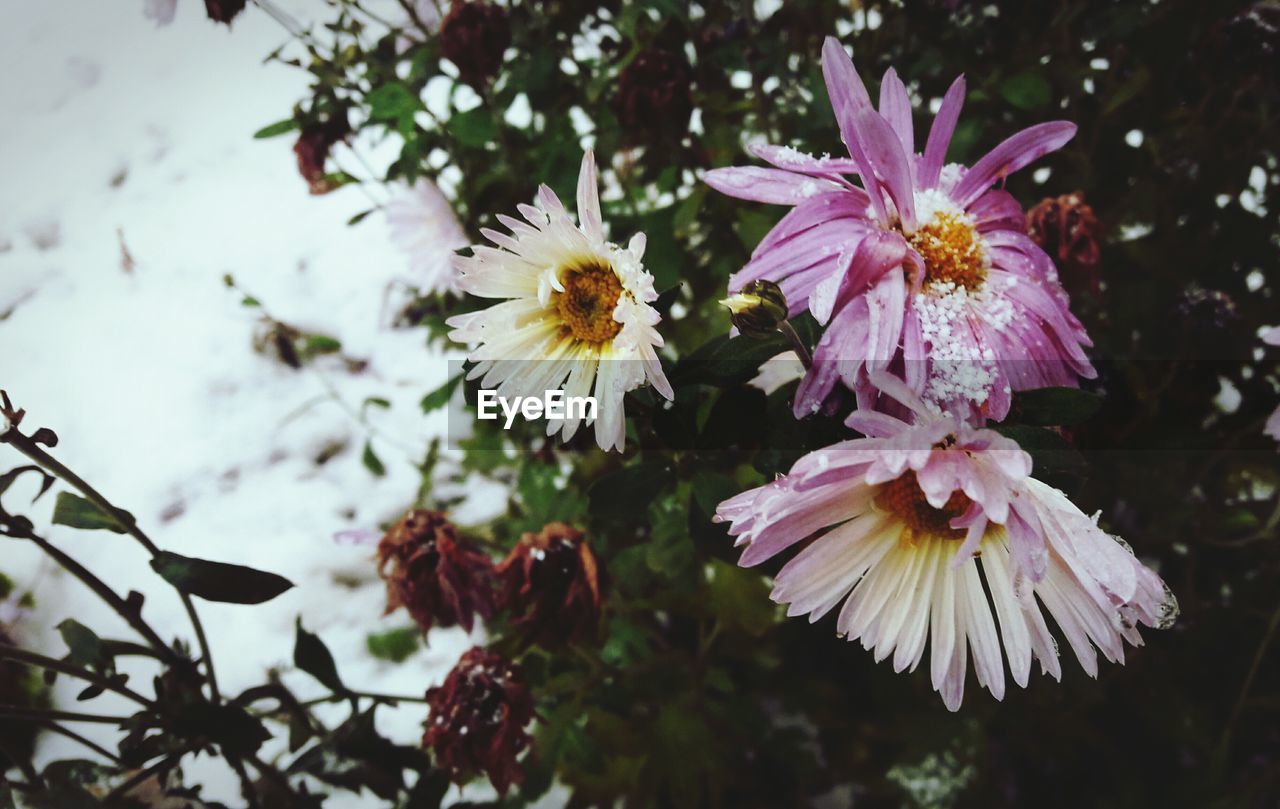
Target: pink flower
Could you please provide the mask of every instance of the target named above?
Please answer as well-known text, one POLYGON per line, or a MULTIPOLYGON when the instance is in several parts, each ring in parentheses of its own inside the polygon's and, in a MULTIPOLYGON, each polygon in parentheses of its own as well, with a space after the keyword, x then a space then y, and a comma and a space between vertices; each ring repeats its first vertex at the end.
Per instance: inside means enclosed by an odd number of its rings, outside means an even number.
POLYGON ((815 158, 785 146, 757 146, 752 153, 775 166, 726 168, 707 172, 706 183, 740 199, 794 206, 792 211, 761 241, 748 265, 730 279, 730 292, 760 278, 777 282, 787 297, 792 317, 807 307, 826 329, 794 403, 797 416, 815 411, 839 381, 856 391, 860 407, 875 407, 877 394, 868 381, 871 369, 891 367, 937 411, 970 413, 999 420, 1007 414, 1012 390, 1065 385, 1096 375, 1082 347, 1092 345, 1079 321, 1072 315, 1052 261, 1024 232, 1024 212, 1014 197, 992 185, 1067 142, 1077 129, 1069 122, 1043 123, 1013 135, 969 168, 943 162, 963 101, 965 82, 959 77, 947 92, 921 154, 916 152, 910 97, 892 68, 884 75, 877 112, 848 55, 834 38, 826 39, 822 70, 849 158, 815 158), (846 175, 861 177, 861 188, 850 182, 846 175))
POLYGON ((458 282, 452 265, 456 250, 468 246, 469 242, 454 212, 452 205, 433 182, 423 177, 386 204, 385 213, 392 243, 409 255, 411 269, 416 281, 426 291, 456 291, 458 282))
POLYGON ((951 711, 961 706, 970 651, 977 682, 1001 700, 1005 690, 1005 659, 1014 682, 1025 688, 1034 658, 1055 680, 1061 677, 1057 646, 1044 617, 1051 616, 1087 674, 1097 677, 1097 650, 1112 662, 1124 663, 1124 643, 1142 645, 1137 624, 1165 628, 1177 617, 1177 603, 1159 576, 1136 559, 1126 544, 1104 532, 1057 490, 1031 477, 1031 459, 1016 443, 990 430, 973 428, 953 417, 936 417, 896 379, 880 372, 872 382, 916 413, 915 426, 878 411, 855 411, 847 423, 869 437, 847 441, 803 456, 785 477, 722 502, 716 513, 744 548, 739 564, 754 566, 817 534, 777 575, 771 598, 788 606, 788 616, 807 614, 813 623, 843 602, 836 623, 839 635, 858 640, 880 661, 892 656, 895 671, 915 670, 929 641, 931 682, 951 711))

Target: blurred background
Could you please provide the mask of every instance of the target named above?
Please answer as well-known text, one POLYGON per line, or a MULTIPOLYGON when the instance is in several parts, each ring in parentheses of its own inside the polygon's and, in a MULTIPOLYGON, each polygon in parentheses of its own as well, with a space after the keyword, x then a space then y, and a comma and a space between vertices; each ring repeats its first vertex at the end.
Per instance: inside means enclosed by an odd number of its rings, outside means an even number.
MULTIPOLYGON (((418 403, 449 376, 436 313, 403 318, 423 281, 378 214, 347 222, 384 204, 404 181, 429 175, 447 192, 469 237, 547 181, 569 200, 582 146, 606 156, 606 211, 619 231, 646 230, 658 288, 680 287, 669 342, 683 352, 728 328, 715 299, 782 211, 710 195, 696 177, 706 167, 748 164, 747 142, 790 143, 813 153, 841 151, 817 62, 823 36, 839 35, 875 97, 882 72, 894 65, 926 120, 957 73, 970 87, 951 157, 967 164, 1018 128, 1053 118, 1073 120, 1080 133, 1063 151, 1010 179, 1008 189, 1029 209, 1028 230, 1058 262, 1075 311, 1094 338, 1101 410, 1033 448, 1037 470, 1159 571, 1182 603, 1181 621, 1091 681, 1071 662, 1060 686, 1040 676, 999 703, 973 690, 960 714, 947 714, 920 675, 897 676, 821 622, 783 621, 764 604, 758 575, 708 597, 703 566, 733 571, 730 544, 683 480, 674 517, 649 536, 658 553, 611 556, 619 585, 603 656, 633 677, 557 727, 556 747, 538 739, 581 806, 626 797, 625 806, 1106 806, 1271 807, 1280 805, 1280 462, 1266 424, 1277 406, 1277 351, 1259 339, 1276 314, 1280 3, 1183 0, 1011 2, 521 2, 498 4, 507 36, 486 16, 445 42, 384 40, 347 56, 366 72, 354 83, 290 51, 303 70, 263 59, 294 38, 282 21, 327 22, 352 4, 278 0, 275 17, 253 4, 228 27, 210 23, 202 3, 178 0, 172 23, 158 26, 151 2, 10 2, 0 39, 3 177, 0 198, 0 387, 61 438, 60 455, 146 523, 170 550, 272 569, 303 585, 263 607, 205 606, 222 676, 234 689, 290 662, 294 618, 323 633, 348 682, 413 694, 438 681, 480 631, 436 630, 400 664, 369 652, 369 634, 395 631, 367 546, 334 540, 336 532, 377 529, 419 496, 421 460, 445 421, 418 403), (314 129, 341 98, 355 132, 327 143, 333 193, 312 195, 287 138, 252 137, 283 118, 314 129), (662 658, 637 625, 662 622, 662 658), (727 616, 713 648, 700 631, 727 616)), ((3 544, 0 569, 11 581, 5 624, 31 646, 61 652, 55 625, 67 615, 112 626, 88 595, 23 546, 3 544)), ((150 575, 141 552, 106 535, 67 533, 66 547, 113 580, 146 593, 165 635, 186 632, 174 597, 150 575)), ((760 419, 785 409, 739 386, 702 439, 713 449, 745 447, 762 476, 787 466, 760 419)), ((638 509, 591 516, 617 537, 653 522, 648 500, 626 489, 638 509)), ((509 508, 503 488, 479 490, 456 519, 477 523, 509 508)), ((421 711, 381 712, 382 732, 407 744, 420 738, 421 711)), ((538 493, 554 507, 582 502, 598 468, 538 493)), ((187 774, 228 800, 235 791, 213 764, 187 774)), ((369 0, 368 11, 400 27, 405 3, 369 0)), ((535 526, 534 495, 521 491, 515 526, 535 526)), ((42 761, 70 754, 62 740, 41 741, 42 761)), ((470 787, 450 798, 488 799, 493 792, 470 787)), ((517 489, 537 466, 521 455, 517 489)), ((345 796, 327 806, 386 805, 345 796)), ((75 689, 59 684, 54 700, 72 702, 75 689)))

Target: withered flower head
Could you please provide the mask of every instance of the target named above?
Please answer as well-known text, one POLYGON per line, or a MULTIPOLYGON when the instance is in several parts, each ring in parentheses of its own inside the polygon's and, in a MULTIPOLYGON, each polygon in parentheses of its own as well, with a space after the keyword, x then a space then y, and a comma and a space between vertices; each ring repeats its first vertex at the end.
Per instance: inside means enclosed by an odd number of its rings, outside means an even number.
POLYGON ((532 739, 524 730, 534 716, 533 700, 520 669, 497 654, 476 646, 465 653, 442 685, 426 691, 429 711, 423 745, 431 749, 438 765, 457 783, 462 783, 483 772, 503 796, 511 784, 521 782, 523 775, 516 760, 532 739))
POLYGON ((440 28, 440 42, 443 55, 457 66, 464 81, 476 87, 482 86, 501 69, 505 50, 511 45, 511 31, 505 8, 481 2, 459 2, 452 5, 440 28))
POLYGON ((684 55, 660 49, 649 49, 639 54, 623 69, 618 78, 614 106, 615 112, 622 126, 630 132, 633 140, 644 138, 643 133, 675 133, 682 135, 687 128, 693 105, 690 70, 684 55))
POLYGON ((306 181, 312 194, 325 194, 337 187, 328 177, 326 171, 326 162, 334 145, 346 139, 352 132, 344 110, 333 114, 325 121, 304 126, 294 147, 299 172, 306 181))
POLYGON ((1079 191, 1054 198, 1046 198, 1027 212, 1027 234, 1056 260, 1064 275, 1067 286, 1087 287, 1096 295, 1099 291, 1100 277, 1098 271, 1100 259, 1100 225, 1093 211, 1079 191))
POLYGON ((380 541, 377 550, 379 572, 387 584, 387 613, 404 606, 424 633, 434 625, 446 627, 459 625, 470 632, 477 614, 487 618, 492 614, 493 598, 492 581, 493 565, 485 554, 469 546, 441 512, 417 508, 406 515, 390 529, 380 541))
POLYGON ((582 533, 567 525, 558 522, 548 524, 537 534, 525 533, 506 559, 496 567, 501 587, 500 601, 503 607, 511 613, 512 624, 525 635, 526 640, 549 647, 593 637, 598 626, 601 607, 601 576, 596 558, 582 533))
POLYGON ((246 5, 246 0, 205 0, 205 4, 207 15, 212 21, 229 25, 233 19, 243 11, 246 5))

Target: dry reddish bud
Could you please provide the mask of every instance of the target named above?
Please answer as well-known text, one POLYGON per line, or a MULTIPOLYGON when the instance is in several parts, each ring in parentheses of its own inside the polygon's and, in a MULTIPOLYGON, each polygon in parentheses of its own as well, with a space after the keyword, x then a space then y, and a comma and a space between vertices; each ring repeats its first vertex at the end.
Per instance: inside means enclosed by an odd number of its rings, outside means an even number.
POLYGON ((546 525, 538 534, 526 533, 504 561, 496 568, 501 587, 500 604, 511 613, 512 624, 530 641, 549 647, 594 637, 599 621, 601 606, 601 576, 596 558, 582 533, 567 525, 558 522, 546 525))
POLYGON ((1059 265, 1069 286, 1086 286, 1095 294, 1099 292, 1100 277, 1099 272, 1101 226, 1080 191, 1055 198, 1045 198, 1027 213, 1027 232, 1059 265))
POLYGON ((312 194, 324 194, 333 190, 336 186, 329 178, 326 171, 326 163, 333 146, 347 138, 350 133, 350 127, 344 111, 335 115, 323 123, 311 124, 304 127, 294 147, 299 172, 306 181, 312 194))
POLYGON ((521 783, 523 776, 516 759, 528 746, 531 738, 525 729, 534 716, 533 700, 520 669, 497 654, 476 646, 465 653, 442 685, 426 691, 429 711, 423 745, 431 749, 437 763, 456 783, 462 783, 483 772, 503 796, 511 784, 521 783))
POLYGON ((639 54, 624 68, 618 78, 614 109, 622 126, 639 138, 640 133, 683 132, 687 126, 693 107, 690 69, 683 55, 651 48, 639 54))
POLYGON ((243 11, 246 5, 246 0, 205 0, 205 4, 207 15, 212 21, 229 25, 233 19, 243 11))
POLYGON ((441 512, 419 509, 410 512, 392 527, 380 541, 377 550, 378 568, 387 585, 387 613, 404 606, 424 633, 436 624, 445 627, 459 625, 470 632, 475 616, 490 617, 493 608, 492 563, 484 553, 470 547, 441 512))
POLYGON ((443 55, 457 66, 463 80, 474 86, 482 86, 501 69, 505 50, 511 45, 511 31, 505 8, 480 2, 453 3, 440 28, 440 42, 443 55))

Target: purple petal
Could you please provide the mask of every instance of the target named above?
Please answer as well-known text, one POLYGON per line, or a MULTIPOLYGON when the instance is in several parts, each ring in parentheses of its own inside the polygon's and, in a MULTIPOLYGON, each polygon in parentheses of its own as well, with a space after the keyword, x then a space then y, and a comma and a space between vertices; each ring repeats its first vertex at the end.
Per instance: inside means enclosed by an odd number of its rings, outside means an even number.
POLYGON ((840 186, 831 181, 777 169, 758 167, 730 167, 708 170, 703 177, 704 182, 722 193, 739 199, 776 204, 795 205, 822 192, 840 190, 840 186))
POLYGON ((914 138, 912 124, 912 112, 910 99, 904 84, 892 66, 884 75, 880 90, 879 112, 892 127, 900 139, 904 152, 908 155, 914 154, 914 138))
POLYGON ((1025 217, 1022 207, 1013 196, 1003 190, 993 189, 980 196, 968 209, 968 213, 974 217, 977 228, 981 233, 997 229, 1008 229, 1021 230, 1025 225, 1025 217))
POLYGON ((879 183, 863 150, 859 137, 857 116, 860 111, 871 109, 870 98, 847 53, 835 38, 827 37, 824 43, 822 55, 822 66, 825 82, 842 139, 858 167, 859 174, 875 208, 878 217, 883 221, 888 221, 888 215, 881 196, 879 183))
POLYGON ((846 189, 817 195, 800 203, 773 227, 752 253, 753 258, 786 242, 810 229, 838 219, 851 220, 846 224, 864 226, 868 229, 874 226, 865 218, 870 204, 865 193, 860 189, 846 189))
POLYGON ((818 158, 804 153, 790 147, 767 144, 757 144, 746 147, 748 152, 768 162, 778 168, 790 171, 816 175, 856 174, 859 170, 858 163, 848 158, 818 158))
POLYGON ((1074 136, 1077 128, 1072 122, 1059 121, 1044 123, 1030 127, 1008 138, 977 162, 965 175, 951 195, 957 204, 966 207, 992 185, 1041 157, 1062 147, 1074 136))
POLYGON ((918 179, 922 188, 936 187, 964 100, 966 84, 963 74, 953 82, 944 97, 938 113, 930 130, 918 179))
POLYGON ((334 533, 333 540, 336 544, 354 546, 374 545, 382 536, 381 532, 370 529, 349 529, 340 531, 334 533))
POLYGON ((898 136, 890 125, 878 112, 868 108, 858 111, 856 119, 866 156, 882 180, 883 186, 892 198, 903 223, 910 232, 915 226, 914 201, 910 165, 898 136))

